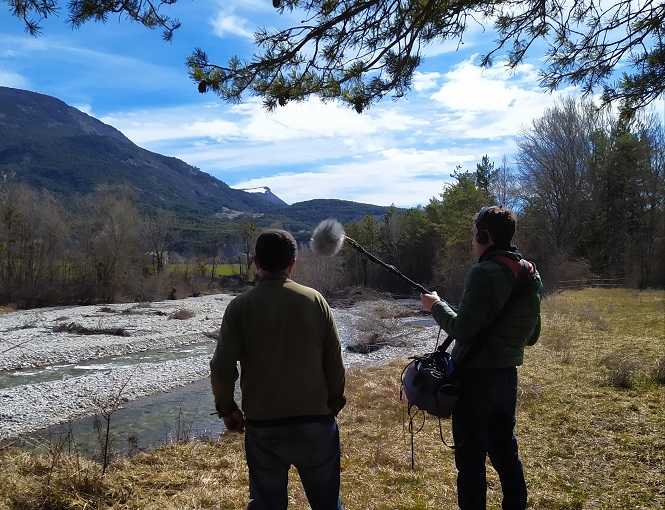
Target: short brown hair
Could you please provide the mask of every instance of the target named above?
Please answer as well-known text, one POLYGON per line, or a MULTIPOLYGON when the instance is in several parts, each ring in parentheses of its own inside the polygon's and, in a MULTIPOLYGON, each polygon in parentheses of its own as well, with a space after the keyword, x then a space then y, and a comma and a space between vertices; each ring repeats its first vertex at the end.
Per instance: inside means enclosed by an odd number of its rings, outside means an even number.
POLYGON ((297 244, 293 236, 287 231, 275 229, 271 229, 260 234, 256 241, 255 250, 255 258, 259 265, 262 269, 269 272, 285 270, 297 256, 297 244))
POLYGON ((516 215, 509 209, 502 206, 489 206, 481 209, 474 219, 474 223, 479 231, 487 231, 496 245, 506 247, 510 246, 516 230, 516 215))

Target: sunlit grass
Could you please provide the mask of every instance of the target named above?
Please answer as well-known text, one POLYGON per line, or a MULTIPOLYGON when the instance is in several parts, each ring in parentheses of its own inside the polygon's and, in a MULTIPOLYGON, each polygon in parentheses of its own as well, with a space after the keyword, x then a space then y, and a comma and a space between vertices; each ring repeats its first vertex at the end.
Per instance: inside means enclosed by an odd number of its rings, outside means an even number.
POLYGON ((665 508, 664 465, 665 461, 665 390, 651 376, 659 360, 665 356, 665 291, 634 291, 618 289, 588 289, 549 296, 543 303, 543 333, 540 342, 527 353, 521 376, 521 387, 539 387, 541 396, 521 406, 518 424, 525 467, 529 474, 530 498, 535 508, 665 508), (617 377, 617 367, 627 372, 617 377), (560 338, 566 339, 561 348, 560 338))
MULTIPOLYGON (((199 266, 189 263, 179 263, 175 264, 169 264, 165 267, 170 274, 184 274, 188 273, 193 274, 201 274, 210 275, 213 267, 212 264, 203 264, 199 266)), ((215 276, 219 277, 224 276, 238 275, 243 273, 244 268, 238 264, 217 264, 215 267, 215 276)))
MULTIPOLYGON (((592 289, 550 295, 543 302, 543 332, 539 344, 527 350, 525 365, 520 368, 520 392, 517 432, 528 484, 531 509, 665 509, 665 387, 653 377, 665 356, 665 291, 598 290, 592 289), (624 387, 613 383, 610 359, 630 358, 630 384, 624 387)), ((70 452, 40 454, 11 449, 0 452, 0 509, 50 508, 205 509, 245 509, 247 504, 247 471, 244 460, 242 435, 228 434, 218 439, 172 444, 116 462, 102 479, 99 466, 70 452)), ((399 398, 399 376, 407 360, 399 360, 383 366, 348 372, 348 403, 339 417, 342 444, 342 500, 346 510, 452 509, 456 507, 454 453, 441 443, 437 421, 429 416, 414 440, 415 469, 411 469, 411 438, 405 427, 404 407, 399 398)), ((488 508, 500 508, 501 493, 498 477, 488 465, 488 508)), ((291 509, 309 508, 295 472, 290 473, 291 509)), ((442 422, 444 439, 451 440, 449 420, 442 422)))

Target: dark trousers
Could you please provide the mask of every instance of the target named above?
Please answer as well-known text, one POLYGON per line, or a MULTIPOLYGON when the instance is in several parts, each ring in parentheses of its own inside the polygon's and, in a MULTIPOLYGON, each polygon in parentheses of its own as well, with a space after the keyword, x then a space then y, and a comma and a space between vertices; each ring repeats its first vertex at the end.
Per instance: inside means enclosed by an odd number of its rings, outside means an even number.
POLYGON ((453 436, 456 445, 455 458, 458 474, 457 483, 459 509, 464 510, 480 510, 486 508, 486 459, 488 454, 493 466, 499 476, 503 494, 502 509, 507 510, 521 510, 526 507, 527 497, 527 490, 522 465, 518 455, 518 444, 514 433, 517 390, 517 371, 515 367, 501 369, 466 369, 462 376, 461 395, 456 409, 452 417, 453 436))
POLYGON ((291 465, 296 467, 312 510, 342 510, 340 499, 340 438, 336 420, 331 416, 327 420, 284 425, 257 426, 246 423, 245 439, 246 459, 249 470, 250 500, 247 510, 286 510, 288 501, 287 487, 288 481, 288 472, 291 465))

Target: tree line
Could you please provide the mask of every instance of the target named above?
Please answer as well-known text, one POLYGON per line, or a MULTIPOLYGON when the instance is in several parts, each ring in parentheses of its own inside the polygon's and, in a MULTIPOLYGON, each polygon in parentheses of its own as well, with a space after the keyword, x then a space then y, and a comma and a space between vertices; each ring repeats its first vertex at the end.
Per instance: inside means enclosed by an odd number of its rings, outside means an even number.
POLYGON ((27 308, 59 304, 83 304, 120 301, 146 301, 186 296, 198 293, 214 278, 216 264, 221 262, 223 251, 232 246, 241 261, 238 246, 245 242, 247 226, 222 222, 216 219, 194 222, 191 217, 178 218, 173 212, 161 209, 142 209, 132 189, 126 186, 103 186, 90 193, 66 202, 45 189, 36 189, 18 181, 15 176, 4 175, 0 185, 0 305, 9 304, 27 308), (187 254, 191 270, 172 274, 165 270, 169 255, 174 256, 173 248, 181 245, 183 236, 192 237, 193 252, 187 254), (213 267, 208 275, 208 264, 213 267))
MULTIPOLYGON (((656 114, 628 118, 597 109, 589 102, 568 97, 552 107, 519 134, 515 157, 497 164, 485 155, 473 171, 455 168, 452 181, 424 206, 408 209, 389 207, 383 216, 367 215, 360 221, 345 225, 346 234, 373 254, 427 288, 436 289, 454 303, 461 296, 464 275, 472 261, 470 244, 473 215, 484 205, 505 204, 518 214, 517 246, 525 256, 536 263, 549 290, 592 283, 618 285, 637 288, 665 287, 665 131, 656 114)), ((48 191, 31 188, 6 175, 0 185, 0 304, 11 303, 25 307, 55 304, 147 300, 189 295, 207 284, 206 265, 213 265, 209 279, 213 279, 215 263, 230 262, 242 264, 245 279, 252 280, 252 248, 260 228, 247 218, 235 223, 211 218, 194 222, 164 210, 142 211, 130 188, 105 186, 65 204, 48 191), (192 240, 193 271, 175 278, 164 270, 168 254, 185 247, 184 239, 192 240)), ((328 292, 350 284, 399 293, 413 292, 404 282, 353 249, 344 249, 335 260, 321 260, 309 253, 304 242, 295 274, 299 280, 328 292)))
MULTIPOLYGON (((367 216, 361 221, 346 226, 346 234, 386 262, 394 265, 413 280, 433 287, 453 302, 461 296, 463 275, 473 261, 470 246, 473 215, 484 205, 506 205, 518 214, 518 225, 515 243, 525 256, 536 263, 548 289, 591 284, 644 288, 665 286, 665 132, 659 118, 653 112, 629 119, 597 108, 590 101, 568 98, 560 101, 519 133, 515 158, 509 163, 505 157, 498 165, 485 156, 472 172, 457 168, 451 176, 455 179, 425 206, 406 210, 392 208, 381 218, 367 216)), ((343 252, 343 273, 352 280, 388 290, 409 290, 402 281, 350 249, 343 252)))

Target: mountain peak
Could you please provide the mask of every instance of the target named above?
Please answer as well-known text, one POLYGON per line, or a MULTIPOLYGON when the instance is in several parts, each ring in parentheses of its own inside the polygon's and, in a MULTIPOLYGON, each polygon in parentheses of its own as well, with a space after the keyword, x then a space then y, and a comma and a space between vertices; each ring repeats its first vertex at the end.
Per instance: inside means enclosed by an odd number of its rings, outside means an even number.
POLYGON ((267 201, 274 204, 283 205, 289 205, 271 192, 270 187, 264 186, 259 187, 249 188, 242 188, 241 191, 248 193, 255 194, 261 197, 267 201))

